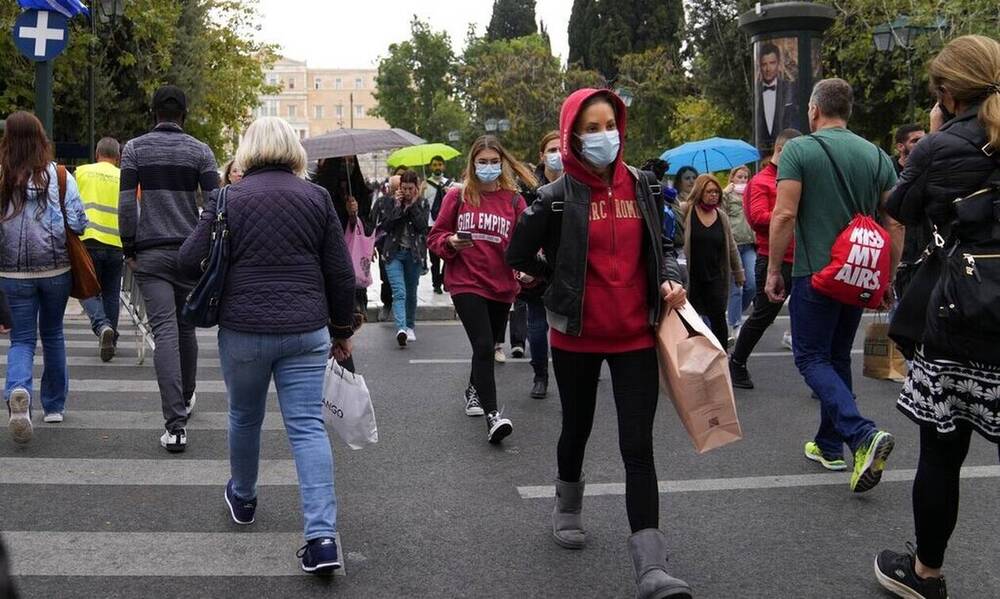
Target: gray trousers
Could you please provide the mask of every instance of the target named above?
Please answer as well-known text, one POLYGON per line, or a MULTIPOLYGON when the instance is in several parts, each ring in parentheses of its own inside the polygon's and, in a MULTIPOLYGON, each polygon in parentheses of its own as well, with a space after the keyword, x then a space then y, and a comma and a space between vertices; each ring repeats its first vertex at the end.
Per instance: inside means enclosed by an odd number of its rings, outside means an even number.
POLYGON ((179 315, 186 298, 196 282, 185 278, 181 275, 177 266, 177 251, 153 249, 140 252, 137 256, 136 277, 144 300, 155 343, 154 361, 166 430, 186 426, 187 416, 185 403, 195 392, 198 350, 195 326, 181 322, 179 315))

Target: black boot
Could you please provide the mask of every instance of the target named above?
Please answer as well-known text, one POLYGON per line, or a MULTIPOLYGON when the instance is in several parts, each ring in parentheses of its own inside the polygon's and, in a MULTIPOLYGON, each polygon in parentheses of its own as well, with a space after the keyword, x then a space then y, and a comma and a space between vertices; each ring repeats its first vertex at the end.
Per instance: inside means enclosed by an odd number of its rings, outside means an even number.
POLYGON ((733 387, 741 389, 753 389, 754 385, 749 372, 745 364, 739 362, 733 359, 730 359, 729 364, 733 387))
POLYGON ((544 399, 547 395, 548 379, 545 377, 535 377, 532 389, 530 394, 533 399, 544 399))

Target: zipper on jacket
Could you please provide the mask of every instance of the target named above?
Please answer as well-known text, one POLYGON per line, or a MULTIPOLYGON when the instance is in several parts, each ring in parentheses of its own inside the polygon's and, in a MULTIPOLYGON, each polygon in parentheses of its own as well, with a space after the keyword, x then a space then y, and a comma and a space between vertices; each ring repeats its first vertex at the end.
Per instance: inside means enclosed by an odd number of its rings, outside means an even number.
POLYGON ((982 280, 976 265, 976 259, 1000 259, 1000 254, 974 254, 964 253, 963 258, 965 262, 965 276, 974 276, 977 281, 981 283, 982 280))

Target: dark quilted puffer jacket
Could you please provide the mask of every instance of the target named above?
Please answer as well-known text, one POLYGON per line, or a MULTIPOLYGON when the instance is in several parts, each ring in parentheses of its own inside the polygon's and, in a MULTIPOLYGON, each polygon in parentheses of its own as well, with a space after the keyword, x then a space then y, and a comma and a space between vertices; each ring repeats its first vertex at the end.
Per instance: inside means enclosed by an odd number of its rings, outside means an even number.
MULTIPOLYGON (((283 334, 309 332, 329 325, 333 337, 346 338, 351 336, 355 278, 339 219, 326 189, 299 178, 287 169, 275 167, 252 170, 246 173, 243 180, 229 188, 227 217, 230 234, 230 264, 223 297, 220 318, 220 326, 243 332, 283 334)), ((182 246, 179 257, 182 269, 195 276, 200 275, 200 265, 209 253, 211 226, 215 218, 216 191, 211 195, 194 233, 182 246)))

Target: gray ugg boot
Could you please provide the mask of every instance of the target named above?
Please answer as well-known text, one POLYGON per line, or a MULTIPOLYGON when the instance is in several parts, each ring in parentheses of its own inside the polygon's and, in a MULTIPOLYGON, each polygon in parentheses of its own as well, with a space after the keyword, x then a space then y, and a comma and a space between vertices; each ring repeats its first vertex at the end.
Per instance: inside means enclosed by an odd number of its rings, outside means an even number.
POLYGON ((556 494, 553 512, 553 538, 558 545, 568 549, 582 549, 585 544, 585 532, 582 525, 582 505, 585 483, 582 476, 580 482, 567 482, 557 479, 555 482, 556 494))
POLYGON ((692 591, 687 583, 671 576, 666 572, 667 553, 665 535, 658 529, 650 528, 638 531, 629 537, 628 544, 636 575, 636 599, 692 599, 692 591))

